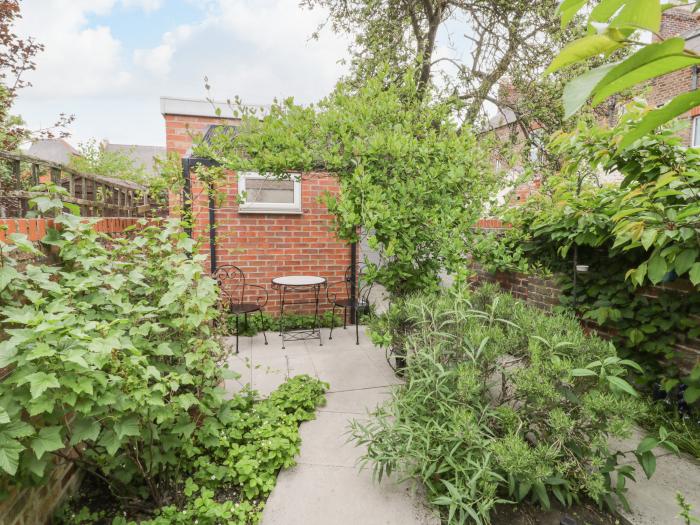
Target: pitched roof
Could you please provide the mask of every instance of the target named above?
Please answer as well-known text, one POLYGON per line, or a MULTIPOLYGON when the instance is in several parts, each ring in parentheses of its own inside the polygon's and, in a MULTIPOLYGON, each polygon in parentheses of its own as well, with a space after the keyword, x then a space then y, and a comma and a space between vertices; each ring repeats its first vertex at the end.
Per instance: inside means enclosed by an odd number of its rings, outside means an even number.
POLYGON ((27 151, 27 154, 46 161, 62 164, 69 164, 70 160, 73 155, 79 155, 79 152, 63 139, 41 139, 33 141, 27 151))
POLYGON ((135 164, 143 166, 149 176, 156 173, 156 158, 164 159, 166 156, 166 148, 158 146, 130 145, 128 144, 115 144, 105 141, 102 145, 105 151, 121 153, 131 158, 135 164))

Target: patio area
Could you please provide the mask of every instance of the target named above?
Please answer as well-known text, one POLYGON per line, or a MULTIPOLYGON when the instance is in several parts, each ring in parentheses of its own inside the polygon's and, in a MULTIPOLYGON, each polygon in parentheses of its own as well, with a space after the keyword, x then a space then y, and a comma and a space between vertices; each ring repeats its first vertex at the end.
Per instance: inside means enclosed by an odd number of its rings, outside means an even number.
MULTIPOLYGON (((290 377, 304 373, 330 383, 326 405, 318 410, 316 419, 303 424, 300 429, 302 448, 294 468, 280 472, 277 483, 265 506, 262 525, 307 525, 332 523, 336 525, 439 525, 440 519, 425 506, 424 498, 419 494, 413 494, 409 484, 374 483, 370 470, 359 471, 356 461, 363 451, 347 441, 349 420, 361 418, 389 396, 390 388, 400 382, 386 361, 384 351, 371 344, 362 326, 360 329, 360 345, 356 345, 354 325, 346 329, 335 329, 332 340, 328 340, 328 329, 323 329, 323 347, 316 341, 296 341, 286 343, 286 349, 282 350, 280 338, 276 333, 268 334, 269 344, 265 347, 262 334, 249 338, 241 338, 239 354, 231 358, 230 367, 242 375, 238 381, 227 381, 227 390, 235 392, 248 382, 264 397, 290 377)), ((231 337, 227 344, 236 344, 231 337)))
MULTIPOLYGON (((318 409, 316 419, 302 424, 300 428, 302 444, 296 467, 280 471, 277 483, 266 504, 262 525, 424 525, 439 525, 440 519, 428 506, 422 493, 414 493, 408 483, 374 483, 370 469, 360 469, 357 462, 363 451, 347 440, 350 420, 360 419, 389 397, 391 388, 401 383, 385 359, 384 350, 374 346, 365 332, 365 327, 360 327, 360 344, 356 346, 354 325, 345 330, 336 328, 330 341, 328 329, 323 329, 323 347, 316 340, 287 342, 284 350, 278 333, 268 333, 269 344, 265 346, 262 334, 240 339, 240 353, 230 358, 230 367, 241 375, 240 379, 226 381, 226 390, 233 394, 249 383, 262 396, 267 396, 289 378, 304 373, 330 384, 325 406, 318 409)), ((657 475, 649 481, 637 466, 637 483, 630 483, 627 496, 635 511, 621 514, 622 522, 631 525, 648 525, 660 523, 680 523, 674 497, 677 491, 687 494, 692 505, 700 505, 695 489, 700 483, 700 469, 696 461, 684 454, 678 457, 659 447, 656 451, 658 464, 657 475)), ((616 450, 633 450, 642 437, 641 431, 629 440, 613 440, 616 450)), ((540 518, 557 525, 563 513, 551 511, 540 518)), ((225 344, 235 345, 235 338, 229 337, 225 344)), ((624 463, 634 464, 634 458, 630 455, 624 463)))

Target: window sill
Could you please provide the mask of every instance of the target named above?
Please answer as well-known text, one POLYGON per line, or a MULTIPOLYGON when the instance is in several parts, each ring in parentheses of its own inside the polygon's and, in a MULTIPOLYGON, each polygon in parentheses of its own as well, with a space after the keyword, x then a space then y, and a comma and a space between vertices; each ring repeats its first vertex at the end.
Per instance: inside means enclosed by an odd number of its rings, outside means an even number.
POLYGON ((241 214, 262 214, 285 215, 303 215, 303 211, 299 209, 293 209, 255 208, 241 208, 237 211, 241 214))

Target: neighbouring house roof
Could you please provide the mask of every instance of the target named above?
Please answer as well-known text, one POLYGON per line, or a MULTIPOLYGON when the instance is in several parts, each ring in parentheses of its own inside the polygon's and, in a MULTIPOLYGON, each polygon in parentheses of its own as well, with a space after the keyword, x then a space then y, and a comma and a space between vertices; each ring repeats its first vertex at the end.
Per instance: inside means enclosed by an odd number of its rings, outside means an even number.
POLYGON ((26 153, 30 155, 46 161, 62 164, 69 164, 72 156, 79 155, 79 152, 63 139, 40 139, 32 142, 26 153))
POLYGON ((149 176, 156 173, 156 158, 163 159, 166 157, 166 148, 158 146, 131 145, 127 144, 115 144, 105 141, 101 144, 105 151, 121 153, 131 158, 135 164, 143 166, 149 176))
MULTIPOLYGON (((232 115, 231 104, 225 101, 213 101, 200 99, 196 99, 173 97, 160 97, 161 115, 172 115, 195 116, 217 118, 226 118, 231 119, 236 118, 232 115)), ((269 110, 270 105, 260 105, 254 104, 249 106, 252 108, 261 108, 264 112, 269 110)))
POLYGON ((498 109, 497 113, 492 117, 489 120, 487 128, 489 130, 493 130, 508 125, 515 123, 517 120, 516 114, 509 108, 501 108, 503 109, 498 109))

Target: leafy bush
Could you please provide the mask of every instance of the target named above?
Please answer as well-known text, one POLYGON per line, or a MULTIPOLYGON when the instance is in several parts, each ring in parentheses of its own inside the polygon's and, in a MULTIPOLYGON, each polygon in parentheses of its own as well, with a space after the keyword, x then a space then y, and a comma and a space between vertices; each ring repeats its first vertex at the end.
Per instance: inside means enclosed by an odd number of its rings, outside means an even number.
MULTIPOLYGON (((0 343, 0 368, 9 367, 10 373, 0 384, 0 488, 4 493, 11 487, 41 485, 59 462, 72 462, 100 481, 127 512, 148 513, 164 504, 181 508, 184 499, 179 494, 184 478, 192 478, 188 490, 207 500, 210 491, 233 489, 256 510, 274 484, 276 471, 290 463, 298 448, 297 423, 311 417, 325 387, 319 381, 298 377, 257 407, 249 394, 224 400, 223 379, 236 376, 226 370, 226 353, 212 330, 218 295, 215 283, 202 269, 200 256, 194 254, 194 245, 176 221, 144 222, 131 238, 111 238, 94 230, 92 221, 61 213, 55 218, 59 230, 50 230, 42 242, 56 255, 56 263, 29 263, 22 269, 14 255, 18 250, 44 257, 23 235, 13 235, 13 245, 0 244, 0 320, 5 338, 0 343)), ((45 211, 59 211, 63 204, 51 195, 33 204, 45 211)))
MULTIPOLYGON (((372 464, 377 478, 394 473, 423 482, 433 503, 443 508, 448 523, 488 523, 494 506, 500 503, 528 500, 549 508, 552 497, 567 506, 585 496, 612 508, 616 503, 615 496, 626 506, 625 481, 633 475, 632 466, 619 464, 620 453, 609 449, 608 436, 629 436, 633 416, 644 409, 633 388, 623 377, 637 364, 618 358, 611 343, 585 335, 575 318, 564 314, 549 316, 487 286, 474 293, 456 287, 440 295, 417 296, 393 305, 410 324, 408 331, 375 333, 375 339, 392 345, 397 335, 407 354, 406 385, 396 388, 392 400, 376 410, 369 422, 353 422, 353 437, 369 447, 363 461, 372 464)), ((667 440, 649 437, 634 451, 648 476, 654 472, 653 447, 667 440)), ((381 321, 372 331, 382 331, 381 321)))
POLYGON ((551 145, 562 157, 562 174, 545 182, 539 195, 530 198, 523 205, 506 211, 503 218, 514 226, 505 238, 474 252, 477 259, 485 264, 496 262, 504 269, 510 269, 501 254, 504 246, 509 254, 523 254, 530 271, 545 268, 561 278, 563 306, 573 307, 586 319, 594 322, 610 334, 624 356, 631 356, 645 367, 644 383, 662 382, 666 390, 679 389, 688 404, 700 401, 700 367, 692 374, 678 366, 676 346, 700 336, 697 316, 700 312, 700 294, 657 289, 653 297, 640 291, 640 287, 683 278, 700 287, 700 235, 698 197, 700 193, 700 155, 696 149, 684 148, 673 127, 644 138, 627 150, 617 151, 616 146, 645 108, 640 105, 631 105, 620 124, 613 128, 580 126, 574 133, 560 134, 551 145), (623 178, 619 183, 603 185, 598 182, 597 175, 619 173, 623 178), (588 271, 577 275, 577 287, 573 282, 573 256, 579 264, 588 265, 588 271), (521 251, 512 252, 513 245, 521 251))
MULTIPOLYGON (((276 477, 279 470, 293 465, 300 446, 298 427, 301 422, 313 419, 316 407, 323 402, 326 385, 303 374, 290 379, 263 401, 255 401, 254 392, 243 392, 226 403, 216 424, 194 431, 188 452, 188 456, 181 469, 181 481, 177 484, 172 503, 155 511, 155 517, 138 521, 141 525, 188 525, 196 521, 201 525, 214 525, 222 523, 243 524, 258 523, 265 499, 275 485, 276 477)), ((74 525, 103 522, 112 518, 112 525, 135 525, 135 521, 103 511, 93 512, 80 497, 66 503, 57 516, 57 524, 74 525)))
POLYGON ((386 83, 381 72, 361 87, 341 82, 331 95, 315 105, 302 106, 289 99, 275 103, 264 116, 237 106, 233 108, 244 119, 235 137, 223 132, 209 144, 201 144, 199 155, 213 157, 229 169, 273 174, 278 177, 288 177, 290 172, 326 172, 338 178, 339 193, 325 195, 324 200, 335 219, 335 231, 340 239, 357 243, 360 227, 370 247, 379 254, 380 264, 370 264, 368 278, 383 284, 390 293, 398 295, 438 287, 440 272, 445 269, 455 272, 463 268, 462 258, 466 250, 466 238, 462 234, 478 219, 495 180, 488 159, 474 133, 465 126, 459 127, 454 118, 454 106, 420 94, 413 72, 409 71, 392 83, 386 83))
MULTIPOLYGON (((240 336, 253 336, 263 330, 270 331, 279 330, 280 326, 279 318, 276 318, 266 313, 261 316, 256 313, 248 316, 247 327, 242 316, 239 316, 240 336)), ((315 327, 316 323, 313 315, 295 314, 289 314, 285 313, 283 321, 284 330, 310 329, 315 327)), ((342 326, 343 322, 342 318, 337 315, 334 318, 332 312, 327 311, 319 315, 318 323, 319 327, 342 326)), ((226 326, 229 333, 235 334, 236 321, 234 315, 227 317, 226 326)))

